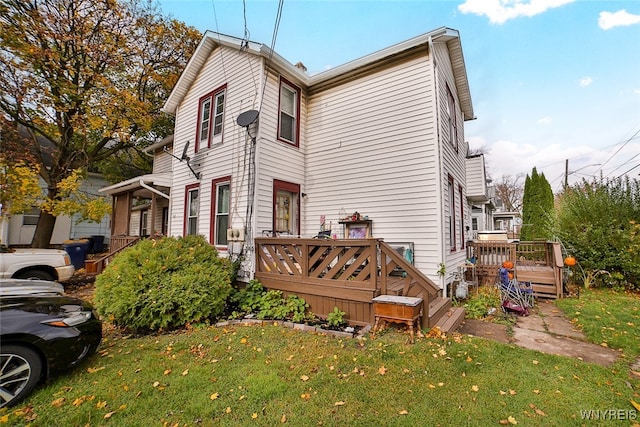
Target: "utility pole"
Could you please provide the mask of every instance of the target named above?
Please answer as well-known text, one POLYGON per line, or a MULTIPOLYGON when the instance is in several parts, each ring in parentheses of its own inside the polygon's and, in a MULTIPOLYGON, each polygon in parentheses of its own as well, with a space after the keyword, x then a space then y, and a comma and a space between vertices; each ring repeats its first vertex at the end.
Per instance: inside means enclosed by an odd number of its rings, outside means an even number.
POLYGON ((569 159, 566 159, 565 162, 565 175, 564 186, 565 190, 568 186, 569 165, 569 159))

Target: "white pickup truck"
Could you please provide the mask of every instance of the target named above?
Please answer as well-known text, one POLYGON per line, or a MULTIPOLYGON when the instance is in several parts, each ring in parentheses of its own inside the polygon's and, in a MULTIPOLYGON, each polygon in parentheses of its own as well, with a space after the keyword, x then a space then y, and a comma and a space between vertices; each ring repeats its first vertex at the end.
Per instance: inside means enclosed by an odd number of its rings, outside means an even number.
POLYGON ((0 249, 0 278, 33 279, 38 279, 62 282, 68 281, 73 276, 75 269, 68 254, 64 250, 48 249, 12 249, 2 246, 0 249))

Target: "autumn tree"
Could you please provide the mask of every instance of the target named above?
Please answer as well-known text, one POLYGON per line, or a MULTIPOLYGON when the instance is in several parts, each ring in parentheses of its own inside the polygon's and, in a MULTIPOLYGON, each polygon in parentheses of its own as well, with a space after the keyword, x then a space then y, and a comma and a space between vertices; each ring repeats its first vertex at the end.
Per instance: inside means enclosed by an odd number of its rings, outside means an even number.
POLYGON ((150 167, 149 161, 139 154, 143 148, 172 132, 173 120, 159 110, 200 39, 197 30, 163 16, 149 0, 0 0, 0 88, 0 112, 6 120, 26 129, 30 138, 25 146, 46 186, 44 197, 52 203, 44 203, 32 244, 36 247, 46 247, 50 240, 57 213, 51 206, 65 198, 66 179, 84 173, 90 168, 99 168, 115 179, 129 178, 121 172, 132 174, 150 167), (132 164, 136 166, 130 170, 123 168, 132 164))
POLYGON ((525 181, 523 199, 523 224, 521 234, 521 240, 551 239, 552 235, 554 212, 554 196, 550 185, 543 173, 539 175, 535 166, 532 171, 531 176, 527 175, 525 181))

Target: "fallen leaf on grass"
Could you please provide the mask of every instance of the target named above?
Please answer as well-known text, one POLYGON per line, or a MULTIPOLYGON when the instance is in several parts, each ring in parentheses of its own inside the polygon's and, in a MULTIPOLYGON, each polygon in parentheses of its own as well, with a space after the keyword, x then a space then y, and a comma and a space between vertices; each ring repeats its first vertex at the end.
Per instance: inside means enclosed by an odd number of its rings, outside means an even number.
POLYGON ((108 419, 112 417, 112 415, 117 411, 111 411, 113 412, 109 412, 105 414, 103 418, 106 419, 108 419))
POLYGON ((309 377, 307 375, 303 375, 299 378, 304 382, 305 382, 309 380, 309 377))
POLYGON ((635 400, 630 400, 631 404, 639 411, 640 411, 640 404, 634 401, 635 400))
POLYGON ((182 372, 182 376, 184 376, 188 375, 189 371, 189 369, 186 369, 186 370, 182 372))
POLYGON ((64 404, 66 399, 63 397, 59 397, 61 398, 56 399, 51 402, 51 405, 56 407, 60 407, 64 404))
POLYGON ((305 394, 301 394, 301 398, 305 400, 309 400, 311 396, 309 393, 303 393, 305 394))
POLYGON ((283 424, 287 422, 287 418, 286 415, 283 414, 281 418, 280 422, 283 424))
POLYGON ((402 415, 407 415, 408 413, 408 411, 406 410, 402 410, 397 414, 402 415))
POLYGON ((476 392, 479 391, 479 387, 477 385, 473 385, 472 387, 472 391, 476 392))
POLYGON ((339 402, 336 402, 335 401, 334 406, 342 406, 346 404, 346 402, 342 401, 337 401, 339 402))
POLYGON ((97 409, 101 409, 105 407, 106 407, 107 403, 106 401, 98 401, 100 402, 96 403, 96 407, 97 409))
POLYGON ((163 376, 164 374, 165 376, 170 374, 171 373, 171 369, 167 369, 163 372, 163 376))
POLYGON ((516 419, 514 417, 510 416, 506 419, 501 420, 498 422, 502 425, 508 425, 510 424, 515 425, 518 423, 516 419))
POLYGON ((215 400, 219 397, 219 393, 217 392, 210 395, 210 400, 215 400))
POLYGON ((104 365, 103 367, 95 368, 90 368, 92 367, 87 368, 87 372, 91 374, 98 372, 105 369, 104 365))
POLYGON ((385 375, 387 370, 384 366, 382 366, 378 369, 378 373, 381 375, 385 375))
POLYGON ((258 416, 258 414, 254 412, 251 417, 252 419, 256 419, 258 416))
POLYGON ((229 407, 228 406, 225 410, 225 414, 226 413, 228 414, 232 412, 232 409, 229 407))

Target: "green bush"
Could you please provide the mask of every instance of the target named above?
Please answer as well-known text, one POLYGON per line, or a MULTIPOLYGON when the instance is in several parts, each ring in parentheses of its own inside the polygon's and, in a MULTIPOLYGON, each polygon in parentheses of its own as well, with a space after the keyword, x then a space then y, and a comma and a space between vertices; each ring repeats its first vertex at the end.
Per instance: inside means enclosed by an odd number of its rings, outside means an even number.
POLYGON ((568 251, 579 261, 579 273, 575 276, 584 280, 584 285, 595 286, 604 286, 614 288, 623 287, 629 289, 640 288, 640 184, 638 180, 620 179, 602 180, 584 181, 569 188, 558 198, 557 209, 557 236, 563 241, 568 251))
POLYGON ((230 299, 230 308, 232 312, 232 317, 237 317, 241 313, 255 313, 258 319, 290 320, 297 323, 303 322, 313 315, 307 311, 309 307, 305 300, 295 295, 290 295, 286 298, 284 298, 282 291, 274 290, 267 291, 258 280, 253 279, 243 287, 236 290, 230 299))
POLYGON ((343 319, 347 312, 341 311, 336 305, 333 311, 327 315, 327 322, 331 328, 339 328, 345 325, 346 321, 343 319))
POLYGON ((253 279, 244 286, 236 289, 234 291, 230 298, 230 302, 233 310, 237 310, 246 313, 252 313, 259 310, 266 291, 258 279, 253 279))
POLYGON ((219 257, 217 250, 201 236, 187 236, 183 238, 171 238, 167 237, 157 240, 144 240, 116 256, 103 273, 97 277, 95 288, 95 304, 99 313, 116 324, 137 331, 157 330, 183 326, 189 323, 206 321, 221 316, 225 310, 226 302, 232 290, 231 280, 232 266, 229 260, 219 257))

